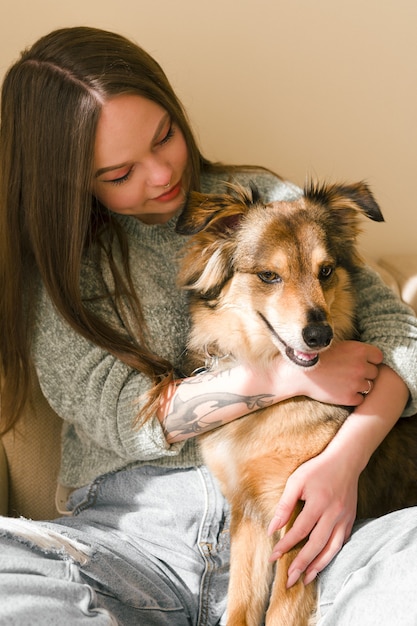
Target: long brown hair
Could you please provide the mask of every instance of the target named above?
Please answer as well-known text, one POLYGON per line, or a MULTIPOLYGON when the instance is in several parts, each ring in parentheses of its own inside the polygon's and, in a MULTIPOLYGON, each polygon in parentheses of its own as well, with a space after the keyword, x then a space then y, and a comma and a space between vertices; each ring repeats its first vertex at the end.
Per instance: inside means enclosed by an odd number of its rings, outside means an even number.
MULTIPOLYGON (((3 83, 1 105, 0 157, 0 358, 2 381, 2 432, 8 430, 17 419, 26 401, 30 384, 31 290, 34 274, 39 274, 56 308, 75 330, 129 365, 150 377, 156 387, 172 375, 172 365, 154 354, 146 345, 143 335, 127 337, 93 315, 84 304, 80 289, 81 258, 103 227, 121 247, 127 259, 126 240, 111 215, 91 195, 91 180, 95 134, 102 105, 108 98, 121 93, 139 94, 157 103, 167 110, 184 135, 189 155, 190 187, 198 190, 201 170, 213 166, 202 155, 197 146, 184 111, 159 64, 137 45, 117 34, 89 27, 73 27, 54 31, 39 40, 10 68, 3 83)), ((107 252, 117 288, 114 300, 121 296, 127 297, 133 311, 138 311, 138 329, 142 328, 138 296, 134 292, 127 260, 123 275, 119 275, 107 252)))

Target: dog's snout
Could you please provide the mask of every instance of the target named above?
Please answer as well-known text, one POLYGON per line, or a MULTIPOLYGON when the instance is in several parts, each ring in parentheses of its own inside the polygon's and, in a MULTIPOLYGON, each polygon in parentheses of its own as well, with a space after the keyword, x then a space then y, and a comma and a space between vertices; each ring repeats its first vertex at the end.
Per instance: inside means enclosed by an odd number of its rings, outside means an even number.
POLYGON ((325 347, 329 345, 333 338, 333 331, 330 325, 326 323, 318 323, 316 324, 310 324, 304 328, 302 333, 304 341, 309 348, 316 349, 325 347))

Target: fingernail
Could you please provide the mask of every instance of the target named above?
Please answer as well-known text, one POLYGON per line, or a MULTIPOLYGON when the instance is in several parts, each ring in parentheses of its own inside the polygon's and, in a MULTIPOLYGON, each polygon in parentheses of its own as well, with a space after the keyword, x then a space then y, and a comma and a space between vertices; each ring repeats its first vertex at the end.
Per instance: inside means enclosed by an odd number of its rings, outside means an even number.
POLYGON ((301 572, 299 569, 296 569, 289 573, 287 581, 287 588, 289 588, 293 586, 298 580, 300 578, 301 572))
POLYGON ((272 562, 281 558, 282 556, 282 552, 278 551, 273 551, 269 559, 270 562, 272 562))
POLYGON ((304 585, 308 585, 310 583, 315 579, 318 574, 318 571, 314 570, 311 571, 305 575, 304 580, 304 585))
POLYGON ((281 527, 281 518, 277 517, 274 517, 271 521, 268 528, 268 536, 271 536, 275 531, 281 527))

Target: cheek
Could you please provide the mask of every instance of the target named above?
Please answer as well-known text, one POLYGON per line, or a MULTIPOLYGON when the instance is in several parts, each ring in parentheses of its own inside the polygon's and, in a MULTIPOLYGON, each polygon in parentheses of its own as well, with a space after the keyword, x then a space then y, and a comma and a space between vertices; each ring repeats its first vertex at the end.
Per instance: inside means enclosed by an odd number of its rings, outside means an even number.
POLYGON ((188 153, 187 146, 185 140, 182 135, 178 138, 178 142, 175 147, 175 153, 173 156, 173 160, 178 167, 185 169, 187 165, 188 161, 188 153))
POLYGON ((125 186, 121 185, 120 187, 113 187, 109 189, 98 189, 93 192, 97 199, 108 209, 114 212, 119 213, 128 212, 130 209, 143 201, 143 197, 138 188, 133 185, 125 186))

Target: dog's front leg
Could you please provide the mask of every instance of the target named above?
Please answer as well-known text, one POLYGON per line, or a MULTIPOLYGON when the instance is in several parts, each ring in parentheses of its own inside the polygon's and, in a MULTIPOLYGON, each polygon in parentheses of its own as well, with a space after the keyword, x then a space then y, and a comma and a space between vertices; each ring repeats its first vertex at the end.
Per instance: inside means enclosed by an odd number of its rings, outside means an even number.
MULTIPOLYGON (((272 586, 269 606, 264 626, 314 626, 317 600, 316 585, 315 581, 306 586, 303 584, 302 577, 291 588, 287 589, 288 570, 292 562, 300 550, 303 544, 299 544, 291 550, 283 555, 277 563, 274 581, 272 586)), ((301 503, 299 503, 285 529, 285 533, 292 526, 301 509, 301 503)))
POLYGON ((260 626, 264 621, 265 612, 268 602, 273 567, 269 560, 272 548, 272 542, 266 531, 265 524, 250 517, 239 514, 234 517, 232 508, 231 541, 231 564, 227 611, 227 626, 260 626))

